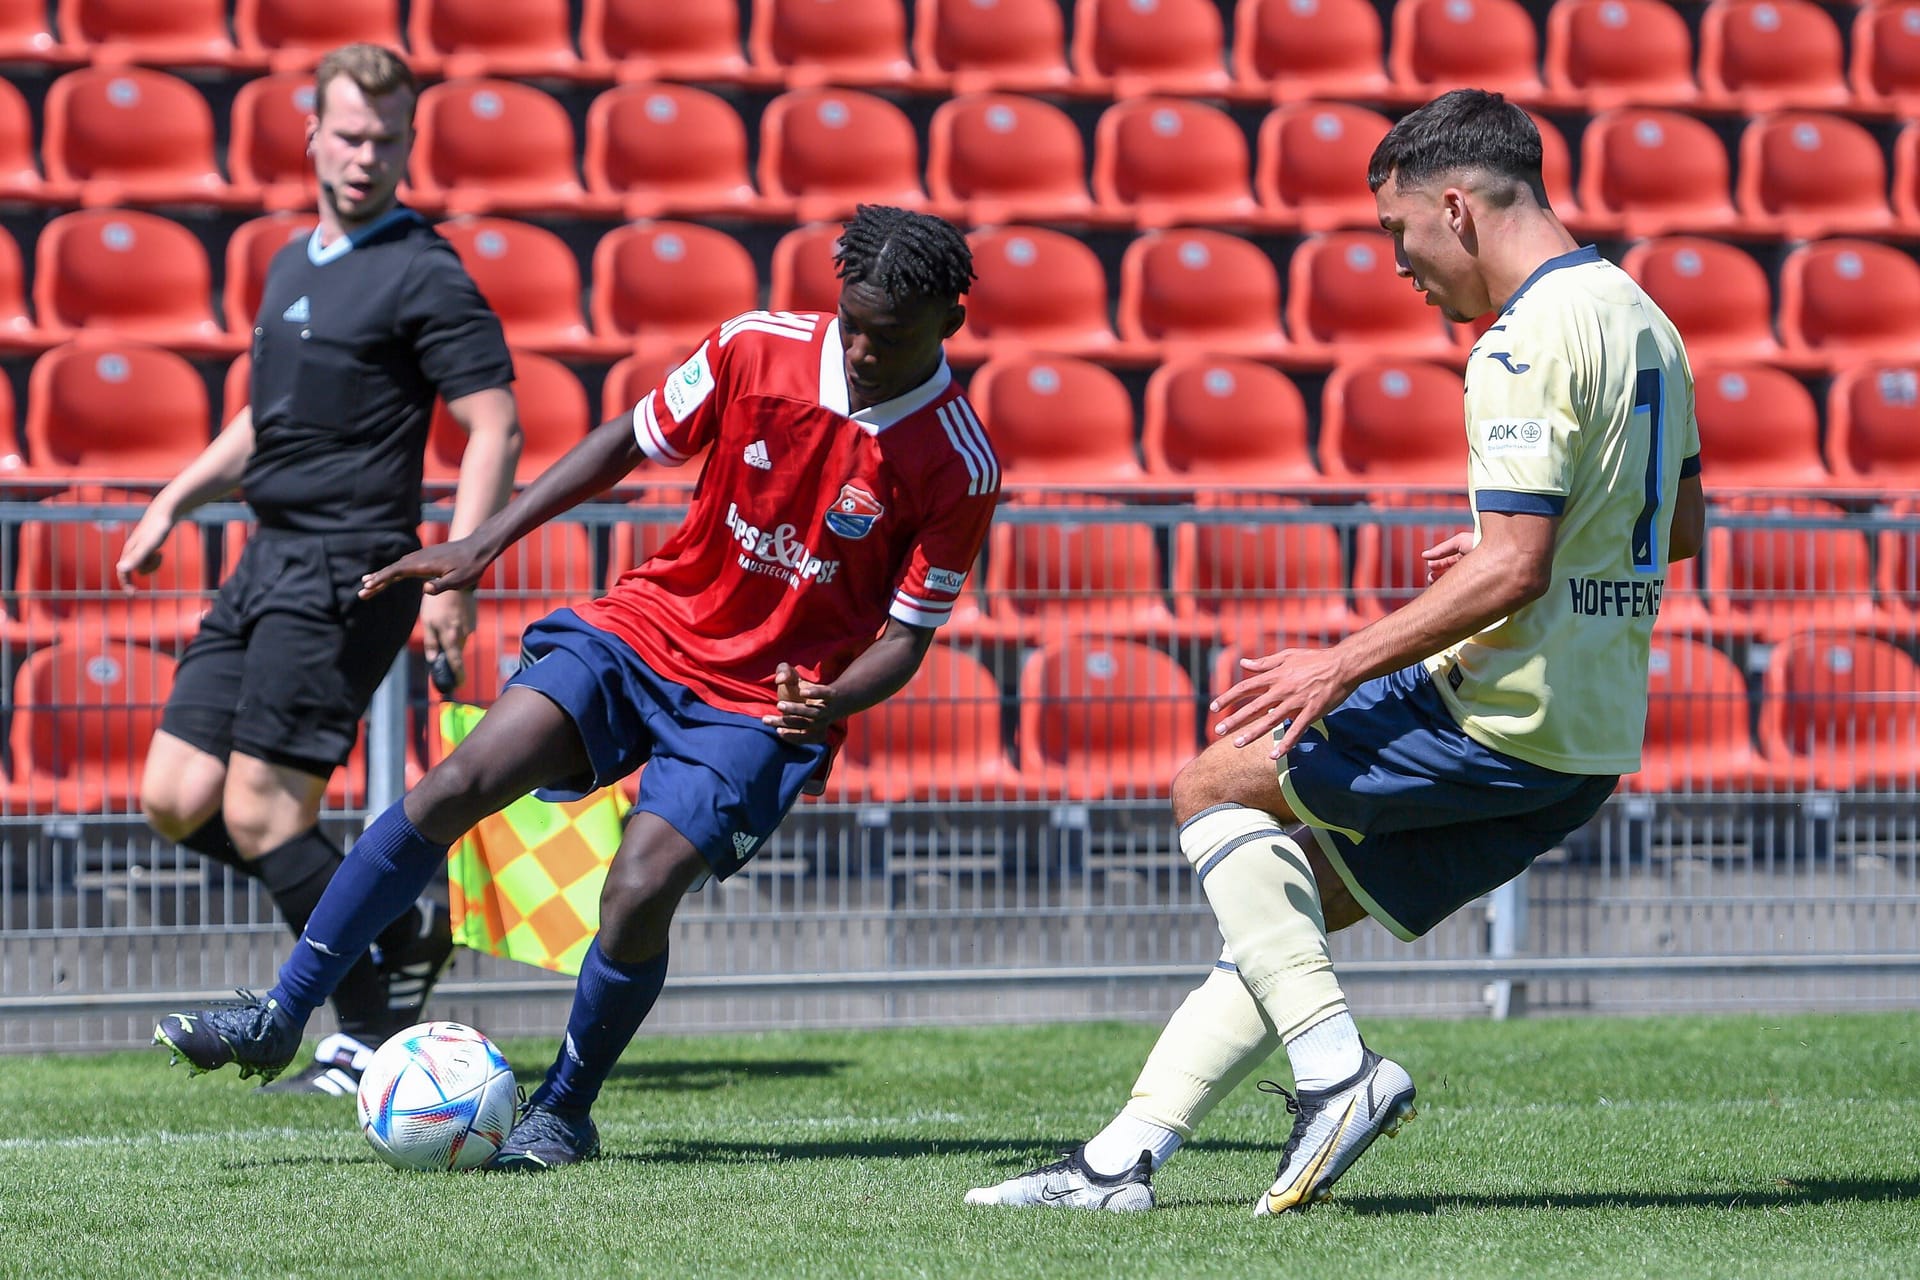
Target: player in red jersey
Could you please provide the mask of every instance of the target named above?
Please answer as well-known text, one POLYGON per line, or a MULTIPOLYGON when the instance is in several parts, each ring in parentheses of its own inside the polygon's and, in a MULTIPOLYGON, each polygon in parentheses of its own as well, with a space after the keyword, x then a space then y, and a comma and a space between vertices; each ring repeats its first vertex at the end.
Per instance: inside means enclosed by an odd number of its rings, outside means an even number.
POLYGON ((592 1158, 599 1141, 588 1111, 609 1071, 656 1000, 666 973, 669 923, 683 894, 703 876, 726 877, 750 858, 810 782, 817 784, 847 718, 906 685, 951 609, 984 539, 997 498, 1000 472, 985 431, 951 378, 941 346, 962 324, 972 256, 959 230, 935 216, 863 206, 845 229, 835 255, 843 285, 837 314, 751 312, 724 323, 628 413, 601 426, 469 537, 416 552, 366 578, 367 596, 403 579, 424 579, 429 594, 472 587, 501 552, 544 521, 609 488, 645 459, 672 466, 709 451, 685 523, 651 560, 623 576, 605 597, 536 621, 522 639, 524 665, 474 732, 366 830, 327 890, 268 997, 232 1008, 167 1014, 155 1035, 199 1071, 230 1064, 270 1078, 292 1059, 305 1023, 351 959, 440 871, 448 846, 480 820, 528 792, 577 797, 646 766, 637 804, 601 895, 601 930, 584 961, 562 1051, 493 1164, 533 1170, 592 1158))

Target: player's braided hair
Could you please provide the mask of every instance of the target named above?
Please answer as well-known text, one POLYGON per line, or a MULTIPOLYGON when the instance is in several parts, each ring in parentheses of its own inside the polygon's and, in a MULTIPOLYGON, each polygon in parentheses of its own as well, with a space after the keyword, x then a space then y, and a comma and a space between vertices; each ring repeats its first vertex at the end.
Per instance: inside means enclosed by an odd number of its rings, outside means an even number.
POLYGON ((841 233, 835 252, 838 275, 843 280, 866 284, 881 291, 897 303, 920 297, 952 302, 964 294, 975 278, 970 248, 960 231, 942 218, 888 206, 860 205, 841 233))

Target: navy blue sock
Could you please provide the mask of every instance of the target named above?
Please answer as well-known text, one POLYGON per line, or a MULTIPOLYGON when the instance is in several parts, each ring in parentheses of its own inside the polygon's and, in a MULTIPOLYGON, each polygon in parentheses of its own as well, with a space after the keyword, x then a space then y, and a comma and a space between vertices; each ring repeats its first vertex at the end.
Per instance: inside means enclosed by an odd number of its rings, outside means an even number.
POLYGON ((448 846, 426 839, 410 823, 398 801, 372 822, 339 866, 313 910, 270 995, 294 1024, 301 1027, 360 959, 376 936, 412 905, 445 862, 448 846))
POLYGON ((668 952, 664 949, 652 959, 631 965, 617 964, 606 957, 595 938, 584 958, 562 1050, 532 1101, 555 1108, 586 1110, 593 1104, 608 1075, 660 995, 668 967, 668 952))

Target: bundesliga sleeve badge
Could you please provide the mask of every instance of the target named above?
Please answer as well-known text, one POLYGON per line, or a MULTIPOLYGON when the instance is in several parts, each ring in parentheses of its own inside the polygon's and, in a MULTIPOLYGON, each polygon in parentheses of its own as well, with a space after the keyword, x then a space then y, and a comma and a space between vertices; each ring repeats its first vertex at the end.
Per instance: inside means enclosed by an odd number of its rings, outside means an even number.
POLYGON ((864 538, 885 511, 881 503, 862 486, 854 483, 846 483, 825 516, 826 527, 837 536, 853 539, 864 538))

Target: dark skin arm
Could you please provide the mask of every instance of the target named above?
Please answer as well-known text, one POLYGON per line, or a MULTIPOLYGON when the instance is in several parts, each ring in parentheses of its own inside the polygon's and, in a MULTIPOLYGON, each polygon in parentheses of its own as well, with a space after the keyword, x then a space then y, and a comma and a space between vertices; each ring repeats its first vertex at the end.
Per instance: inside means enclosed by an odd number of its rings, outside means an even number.
POLYGON ((763 716, 763 722, 776 728, 781 739, 796 742, 824 741, 829 725, 884 701, 907 684, 921 663, 934 636, 934 629, 912 626, 891 618, 881 636, 855 659, 831 686, 803 680, 788 663, 780 663, 775 676, 779 713, 763 716))

